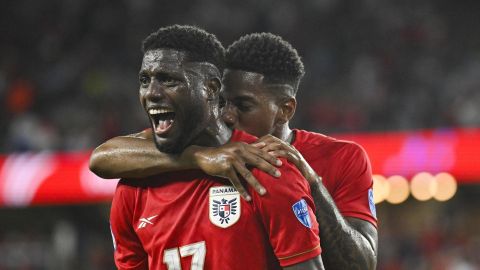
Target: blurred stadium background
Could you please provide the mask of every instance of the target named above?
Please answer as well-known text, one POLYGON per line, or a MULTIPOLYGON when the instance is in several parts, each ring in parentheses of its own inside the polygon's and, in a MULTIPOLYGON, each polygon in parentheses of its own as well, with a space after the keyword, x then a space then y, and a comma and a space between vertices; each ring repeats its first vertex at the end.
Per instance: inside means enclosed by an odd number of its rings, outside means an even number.
POLYGON ((144 0, 102 1, 85 0, 6 1, 0 4, 0 159, 0 270, 87 269, 114 269, 108 219, 110 197, 116 182, 98 180, 87 170, 88 155, 94 147, 112 136, 135 132, 149 126, 137 100, 137 74, 141 58, 140 41, 160 26, 177 23, 198 25, 217 35, 226 46, 243 34, 269 30, 289 40, 303 57, 307 71, 298 96, 299 105, 293 126, 357 141, 364 146, 372 159, 379 226, 380 244, 378 269, 399 270, 407 269, 460 270, 480 269, 480 34, 480 2, 472 0, 449 1, 445 0, 346 1, 336 0, 242 0, 166 1, 144 0))

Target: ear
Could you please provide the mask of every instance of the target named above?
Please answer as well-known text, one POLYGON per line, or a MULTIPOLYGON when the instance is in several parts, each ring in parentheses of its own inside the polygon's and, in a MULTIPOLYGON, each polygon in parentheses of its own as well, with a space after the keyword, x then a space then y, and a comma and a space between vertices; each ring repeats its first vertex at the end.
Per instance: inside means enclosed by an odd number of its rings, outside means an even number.
POLYGON ((210 100, 214 100, 218 98, 221 88, 221 82, 218 78, 214 77, 216 78, 212 78, 207 81, 206 89, 208 98, 206 99, 210 100))
POLYGON ((279 112, 277 116, 277 121, 282 124, 286 123, 291 120, 295 112, 296 108, 296 101, 295 97, 290 97, 283 99, 280 101, 279 108, 279 112))

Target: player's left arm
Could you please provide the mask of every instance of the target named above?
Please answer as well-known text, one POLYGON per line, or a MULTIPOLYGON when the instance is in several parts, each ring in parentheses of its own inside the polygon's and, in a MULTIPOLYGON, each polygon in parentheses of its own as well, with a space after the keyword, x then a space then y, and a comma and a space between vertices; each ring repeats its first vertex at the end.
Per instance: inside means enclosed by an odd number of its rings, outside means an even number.
POLYGON ((317 256, 317 257, 311 259, 307 261, 290 266, 284 267, 282 268, 285 270, 321 270, 325 269, 323 264, 321 256, 317 256))
MULTIPOLYGON (((319 223, 323 250, 323 261, 327 269, 375 269, 377 261, 378 237, 376 227, 370 222, 360 218, 342 214, 333 198, 323 184, 321 179, 310 166, 296 149, 290 145, 272 136, 268 135, 259 139, 268 146, 262 149, 272 152, 273 155, 285 157, 297 167, 305 177, 310 185, 311 191, 316 207, 315 215, 319 223)), ((365 165, 358 170, 353 170, 349 175, 343 177, 355 180, 359 179, 364 182, 367 186, 363 188, 347 187, 349 190, 345 191, 350 197, 354 197, 353 204, 357 201, 364 201, 368 206, 368 189, 371 188, 371 170, 368 158, 362 149, 359 146, 357 150, 350 160, 352 162, 358 162, 365 165)))
POLYGON ((322 244, 324 248, 323 258, 327 269, 376 269, 378 246, 378 235, 376 227, 369 222, 355 217, 344 217, 340 212, 331 196, 328 192, 323 184, 318 183, 311 185, 312 195, 317 206, 315 214, 320 225, 321 231, 322 244))

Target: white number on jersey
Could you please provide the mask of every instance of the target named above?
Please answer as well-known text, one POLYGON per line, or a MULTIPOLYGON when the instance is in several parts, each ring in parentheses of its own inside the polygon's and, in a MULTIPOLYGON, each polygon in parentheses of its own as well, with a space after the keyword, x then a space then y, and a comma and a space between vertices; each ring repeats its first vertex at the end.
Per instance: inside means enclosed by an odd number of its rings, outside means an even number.
POLYGON ((203 270, 204 262, 206 254, 206 245, 204 241, 199 242, 183 246, 179 248, 174 248, 168 249, 164 251, 164 257, 163 261, 167 266, 169 270, 182 270, 180 261, 182 257, 183 258, 188 256, 192 256, 191 270, 203 270))

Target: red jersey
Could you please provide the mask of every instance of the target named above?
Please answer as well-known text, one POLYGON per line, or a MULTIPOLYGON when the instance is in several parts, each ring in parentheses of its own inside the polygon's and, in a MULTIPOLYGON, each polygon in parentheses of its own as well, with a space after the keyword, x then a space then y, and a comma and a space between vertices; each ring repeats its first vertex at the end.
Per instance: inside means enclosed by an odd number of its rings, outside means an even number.
MULTIPOLYGON (((201 269, 224 270, 228 269, 249 270, 279 269, 314 258, 321 254, 318 225, 313 212, 315 207, 311 197, 308 183, 294 166, 283 160, 284 164, 280 169, 283 178, 277 179, 256 169, 251 171, 269 192, 261 197, 249 187, 253 202, 248 203, 242 199, 237 191, 222 179, 205 175, 199 171, 186 171, 159 175, 140 181, 120 180, 112 203, 110 220, 115 246, 115 263, 119 269, 162 269, 175 270, 201 269)), ((254 142, 256 138, 240 131, 233 131, 232 141, 254 142)))
POLYGON ((353 217, 368 221, 376 227, 377 223, 375 207, 372 190, 373 184, 370 161, 364 149, 359 145, 349 141, 338 140, 318 133, 310 132, 303 130, 294 129, 295 135, 292 145, 299 151, 318 175, 322 177, 324 185, 329 192, 342 215, 346 217, 353 217))

